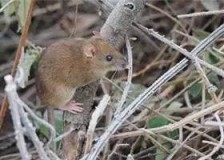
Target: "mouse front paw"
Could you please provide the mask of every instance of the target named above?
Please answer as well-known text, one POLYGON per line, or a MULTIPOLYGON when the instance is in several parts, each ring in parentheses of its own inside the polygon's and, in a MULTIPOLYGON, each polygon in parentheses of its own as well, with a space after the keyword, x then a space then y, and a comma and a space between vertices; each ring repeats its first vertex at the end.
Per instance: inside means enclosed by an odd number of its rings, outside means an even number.
POLYGON ((70 112, 74 114, 76 114, 78 112, 79 113, 84 111, 82 110, 84 110, 82 106, 83 104, 82 103, 78 103, 73 100, 71 101, 70 101, 65 105, 59 108, 61 110, 70 112))

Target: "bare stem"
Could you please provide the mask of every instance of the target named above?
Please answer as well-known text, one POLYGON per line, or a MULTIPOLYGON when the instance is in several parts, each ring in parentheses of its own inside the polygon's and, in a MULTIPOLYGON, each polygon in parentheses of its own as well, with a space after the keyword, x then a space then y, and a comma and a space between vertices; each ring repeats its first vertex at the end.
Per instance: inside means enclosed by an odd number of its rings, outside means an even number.
MULTIPOLYGON (((128 106, 121 112, 119 116, 115 117, 112 122, 108 127, 108 128, 100 138, 98 142, 95 144, 90 153, 88 157, 88 160, 95 160, 100 152, 101 152, 103 148, 109 139, 118 129, 141 105, 145 100, 151 98, 154 93, 162 86, 168 81, 175 76, 180 72, 188 65, 189 61, 189 60, 185 58, 182 60, 173 67, 171 68, 163 75, 158 79, 147 89, 142 93, 128 106)), ((224 25, 222 25, 213 32, 206 38, 199 43, 191 52, 192 55, 197 55, 199 54, 212 44, 217 39, 223 35, 224 33, 224 25)), ((144 30, 144 33, 149 34, 148 32, 144 30)), ((138 27, 140 25, 134 25, 138 27)))

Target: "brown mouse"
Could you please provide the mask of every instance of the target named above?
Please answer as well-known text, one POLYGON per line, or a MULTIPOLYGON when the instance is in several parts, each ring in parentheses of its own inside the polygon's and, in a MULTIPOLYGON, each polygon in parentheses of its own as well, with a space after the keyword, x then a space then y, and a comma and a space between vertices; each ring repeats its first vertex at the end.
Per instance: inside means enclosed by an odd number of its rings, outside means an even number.
POLYGON ((77 103, 71 100, 77 88, 84 86, 103 77, 108 71, 113 71, 125 69, 127 65, 127 62, 123 55, 117 51, 112 47, 104 40, 99 36, 94 36, 88 39, 74 38, 75 39, 62 40, 52 44, 44 51, 40 59, 36 74, 36 84, 37 92, 41 101, 41 103, 45 106, 57 108, 74 113, 75 112, 82 112, 83 108, 82 108, 80 103, 77 103))

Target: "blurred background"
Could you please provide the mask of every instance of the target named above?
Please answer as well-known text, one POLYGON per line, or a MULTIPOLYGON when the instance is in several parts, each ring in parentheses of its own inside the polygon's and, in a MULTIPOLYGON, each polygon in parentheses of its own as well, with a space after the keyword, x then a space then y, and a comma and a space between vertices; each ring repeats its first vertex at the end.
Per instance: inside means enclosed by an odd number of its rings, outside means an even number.
MULTIPOLYGON (((190 51, 204 38, 224 22, 224 18, 223 14, 207 15, 195 16, 187 18, 177 18, 178 15, 205 11, 210 12, 224 9, 224 0, 149 0, 146 4, 144 10, 136 21, 148 28, 152 28, 177 44, 190 51)), ((30 30, 27 43, 27 47, 38 46, 43 48, 59 39, 71 37, 90 37, 93 31, 99 31, 108 16, 108 11, 96 1, 66 0, 37 0, 33 14, 30 30)), ((152 37, 147 37, 145 34, 130 33, 133 50, 133 75, 132 96, 135 97, 154 82, 154 81, 184 57, 179 53, 152 37)), ((164 86, 160 90, 155 96, 151 104, 156 111, 166 115, 170 118, 178 120, 195 110, 200 109, 202 102, 202 94, 206 87, 200 81, 200 77, 194 67, 191 66, 169 82, 164 86), (160 107, 165 103, 167 103, 165 108, 160 107), (187 92, 180 93, 183 89, 187 92), (166 112, 169 107, 169 113, 166 112)), ((5 83, 3 77, 10 73, 18 44, 20 35, 16 14, 6 17, 2 11, 0 14, 0 102, 4 95, 4 89, 5 83)), ((142 137, 138 139, 130 139, 122 142, 130 145, 121 149, 118 153, 111 157, 111 159, 125 159, 129 150, 131 150, 138 160, 150 159, 155 159, 160 154, 151 141, 142 137), (151 147, 151 154, 145 151, 151 147)), ((8 114, 3 127, 0 132, 0 160, 3 155, 10 160, 10 155, 18 153, 13 136, 13 128, 10 118, 10 114, 8 114)), ((214 45, 214 47, 207 51, 203 55, 202 59, 223 69, 224 58, 224 39, 220 38, 214 45)), ((36 94, 33 77, 36 65, 32 65, 31 71, 28 84, 25 89, 19 89, 19 93, 22 99, 29 105, 35 107, 36 103, 36 94)), ((153 122, 168 124, 166 120, 159 118, 149 111, 134 122, 138 127, 159 126, 153 122)), ((224 83, 223 79, 215 73, 210 73, 208 76, 211 83, 217 87, 217 92, 222 100, 223 87, 224 83)), ((189 139, 188 145, 199 150, 202 146, 201 140, 189 139)), ((182 159, 188 155, 191 160, 193 156, 193 152, 183 149, 182 155, 174 159, 182 159)), ((215 138, 219 137, 219 133, 215 131, 208 133, 215 138)), ((206 103, 210 103, 211 99, 208 93, 206 96, 206 103)), ((119 79, 126 80, 126 74, 123 74, 119 79)), ((173 146, 174 144, 163 141, 163 143, 173 146)), ((203 149, 209 151, 209 145, 203 149)), ((117 1, 109 1, 112 5, 117 1)), ((176 139, 177 134, 173 133, 176 136, 170 138, 176 139)), ((188 131, 183 135, 189 135, 188 131)), ((137 115, 143 112, 138 111, 137 115)))

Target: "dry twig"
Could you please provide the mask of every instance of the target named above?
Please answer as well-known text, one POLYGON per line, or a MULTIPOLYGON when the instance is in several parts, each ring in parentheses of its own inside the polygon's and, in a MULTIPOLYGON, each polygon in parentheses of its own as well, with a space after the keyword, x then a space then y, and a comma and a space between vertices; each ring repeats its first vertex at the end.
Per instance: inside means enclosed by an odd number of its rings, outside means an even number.
MULTIPOLYGON (((19 64, 20 58, 22 54, 23 46, 24 48, 28 35, 28 33, 31 21, 32 16, 32 12, 35 5, 35 0, 31 0, 28 11, 27 16, 24 27, 22 30, 22 34, 20 39, 16 53, 15 59, 13 65, 11 72, 11 75, 14 77, 16 73, 17 65, 19 64)), ((0 129, 3 123, 6 112, 8 108, 8 103, 6 95, 3 100, 1 105, 0 116, 0 129)))
MULTIPOLYGON (((139 108, 146 98, 150 98, 159 88, 169 80, 175 76, 181 71, 189 64, 188 59, 185 58, 182 60, 177 64, 169 70, 157 80, 147 89, 142 93, 128 106, 120 113, 120 115, 113 119, 112 123, 110 125, 103 135, 100 138, 98 142, 92 149, 88 157, 89 160, 91 159, 92 160, 96 159, 98 155, 105 145, 111 136, 111 135, 115 133, 116 131, 121 125, 124 122, 134 113, 137 108, 139 108)), ((217 39, 223 35, 224 33, 224 25, 222 25, 213 32, 205 39, 198 44, 191 52, 192 55, 197 55, 203 51, 217 39)), ((148 34, 149 33, 144 30, 143 31, 148 34)), ((139 25, 135 25, 138 26, 139 28, 139 25)))

